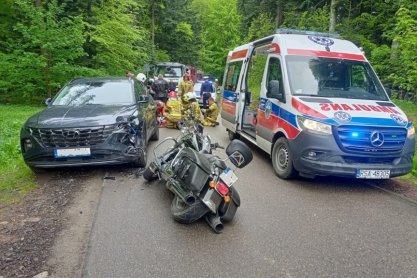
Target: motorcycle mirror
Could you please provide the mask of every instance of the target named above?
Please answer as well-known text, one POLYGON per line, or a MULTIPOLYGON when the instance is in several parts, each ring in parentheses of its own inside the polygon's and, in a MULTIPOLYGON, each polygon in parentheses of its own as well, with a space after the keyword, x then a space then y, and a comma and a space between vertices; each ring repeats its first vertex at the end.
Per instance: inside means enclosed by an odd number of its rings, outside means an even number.
POLYGON ((243 142, 239 140, 235 139, 228 145, 226 149, 226 153, 228 156, 230 161, 238 168, 242 168, 249 164, 252 160, 253 159, 253 155, 249 147, 243 142))

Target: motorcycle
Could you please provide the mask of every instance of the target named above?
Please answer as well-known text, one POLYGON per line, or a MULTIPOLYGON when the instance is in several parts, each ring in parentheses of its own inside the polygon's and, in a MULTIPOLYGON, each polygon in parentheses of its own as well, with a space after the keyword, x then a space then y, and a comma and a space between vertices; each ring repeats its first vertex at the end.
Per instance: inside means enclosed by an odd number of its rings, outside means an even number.
POLYGON ((251 150, 246 144, 238 140, 233 140, 226 148, 227 159, 222 160, 217 156, 212 154, 212 150, 223 148, 216 143, 212 144, 210 136, 203 136, 200 149, 198 144, 195 130, 191 129, 182 130, 182 135, 177 139, 169 137, 160 142, 154 149, 155 160, 145 170, 143 174, 144 178, 149 181, 157 179, 166 181, 166 188, 175 194, 171 206, 171 213, 176 221, 187 224, 204 217, 211 228, 217 233, 221 233, 225 227, 223 223, 232 221, 240 204, 240 197, 234 185, 237 180, 236 170, 226 165, 226 161, 230 161, 236 168, 241 169, 250 163, 253 157, 251 150), (174 144, 159 155, 158 149, 168 142, 174 144))

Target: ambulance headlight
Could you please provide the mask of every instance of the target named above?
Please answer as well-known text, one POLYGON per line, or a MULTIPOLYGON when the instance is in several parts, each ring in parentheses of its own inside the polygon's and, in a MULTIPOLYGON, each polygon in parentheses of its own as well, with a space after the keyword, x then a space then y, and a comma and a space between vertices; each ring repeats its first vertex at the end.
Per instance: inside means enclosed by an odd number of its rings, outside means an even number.
POLYGON ((331 125, 330 125, 316 121, 299 116, 297 116, 298 123, 301 128, 306 131, 318 134, 325 135, 330 135, 332 134, 332 130, 331 125))
POLYGON ((407 130, 407 137, 410 138, 414 137, 415 133, 415 129, 413 124, 412 126, 410 126, 407 130))

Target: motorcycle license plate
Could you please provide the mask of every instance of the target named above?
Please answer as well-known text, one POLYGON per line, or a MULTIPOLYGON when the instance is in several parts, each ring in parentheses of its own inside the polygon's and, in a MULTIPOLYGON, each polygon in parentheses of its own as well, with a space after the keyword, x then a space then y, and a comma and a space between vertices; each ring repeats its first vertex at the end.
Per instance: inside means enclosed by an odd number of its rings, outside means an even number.
POLYGON ((356 178, 365 179, 389 179, 390 177, 390 170, 372 170, 358 169, 356 172, 356 178))
POLYGON ((222 182, 226 183, 228 187, 232 186, 238 179, 238 178, 233 171, 233 170, 228 167, 220 174, 220 178, 224 181, 222 182))

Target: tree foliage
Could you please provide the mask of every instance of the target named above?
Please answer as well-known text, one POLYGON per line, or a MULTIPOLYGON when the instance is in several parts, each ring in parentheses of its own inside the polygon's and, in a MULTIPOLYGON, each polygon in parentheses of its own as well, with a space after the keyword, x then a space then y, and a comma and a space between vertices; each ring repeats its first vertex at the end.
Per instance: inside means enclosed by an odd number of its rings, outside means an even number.
POLYGON ((363 49, 384 83, 401 92, 400 97, 417 99, 417 61, 415 51, 417 44, 417 2, 413 0, 284 0, 89 0, 1 0, 0 6, 0 102, 36 102, 50 95, 70 79, 80 76, 101 75, 123 75, 127 69, 138 73, 146 63, 169 61, 192 64, 206 73, 220 78, 223 74, 224 66, 228 52, 238 45, 272 34, 276 28, 294 28, 328 32, 330 26, 343 37, 352 41, 363 49))

